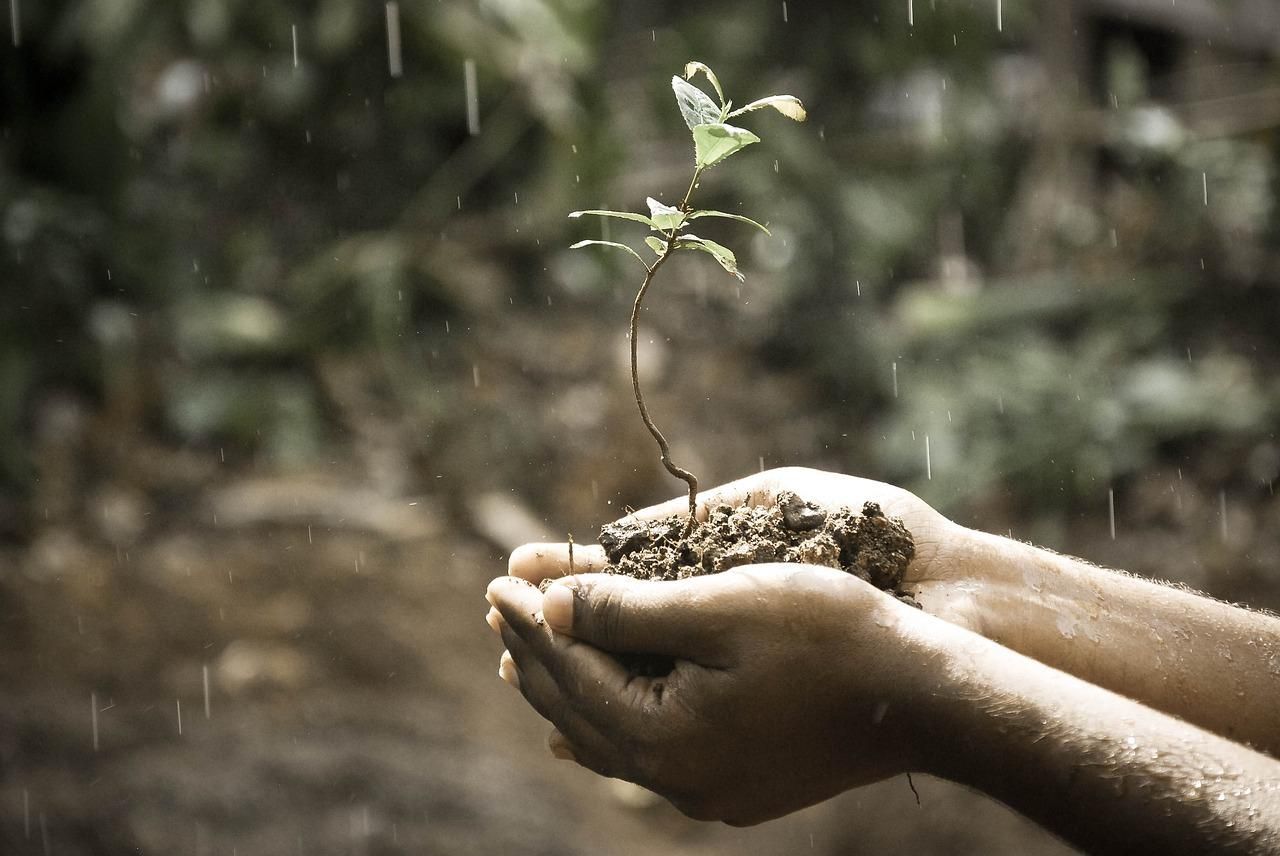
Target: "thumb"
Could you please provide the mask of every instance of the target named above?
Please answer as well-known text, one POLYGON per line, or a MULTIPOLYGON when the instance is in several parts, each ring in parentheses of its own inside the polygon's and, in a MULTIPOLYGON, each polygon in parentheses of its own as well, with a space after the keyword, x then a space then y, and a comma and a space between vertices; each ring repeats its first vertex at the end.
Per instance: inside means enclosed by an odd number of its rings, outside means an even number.
POLYGON ((714 596, 722 586, 712 577, 673 581, 650 581, 609 574, 583 574, 554 581, 544 593, 542 615, 552 629, 613 653, 651 653, 692 660, 713 653, 726 627, 714 596))

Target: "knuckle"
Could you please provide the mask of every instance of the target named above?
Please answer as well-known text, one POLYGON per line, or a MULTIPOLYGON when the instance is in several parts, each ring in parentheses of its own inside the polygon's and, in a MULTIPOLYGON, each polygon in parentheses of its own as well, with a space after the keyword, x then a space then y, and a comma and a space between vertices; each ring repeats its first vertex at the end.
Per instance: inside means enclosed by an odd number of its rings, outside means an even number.
POLYGON ((606 647, 621 643, 625 629, 625 615, 626 597, 613 586, 605 586, 599 593, 596 606, 592 611, 594 614, 596 629, 600 636, 600 642, 606 647))

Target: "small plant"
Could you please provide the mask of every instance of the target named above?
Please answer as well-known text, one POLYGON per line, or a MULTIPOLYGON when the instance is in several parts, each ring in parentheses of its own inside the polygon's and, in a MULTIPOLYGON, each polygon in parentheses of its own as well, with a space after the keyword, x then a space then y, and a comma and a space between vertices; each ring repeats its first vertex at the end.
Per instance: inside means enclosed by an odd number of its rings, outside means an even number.
POLYGON ((624 219, 641 223, 657 234, 646 237, 644 242, 657 256, 652 262, 646 262, 638 252, 625 244, 601 240, 583 240, 572 245, 572 249, 593 245, 614 247, 630 253, 645 268, 645 275, 634 300, 630 320, 630 366, 634 397, 644 424, 659 446, 662 463, 668 472, 688 485, 689 514, 682 537, 688 538, 695 521, 698 480, 694 474, 672 462, 668 443, 648 412, 640 386, 637 362, 638 322, 643 300, 657 273, 672 254, 680 250, 697 250, 711 255, 725 271, 743 281, 734 253, 723 245, 684 231, 693 221, 705 217, 725 218, 748 223, 769 235, 769 230, 759 222, 743 216, 719 211, 694 209, 691 202, 702 172, 761 139, 752 132, 726 123, 728 119, 760 109, 771 108, 796 121, 803 121, 807 116, 800 101, 791 95, 773 95, 753 101, 734 111, 732 102, 725 100, 721 84, 710 68, 698 61, 685 65, 684 77, 672 77, 672 85, 680 111, 692 134, 694 145, 694 172, 679 206, 667 206, 651 197, 646 199, 650 214, 605 210, 574 211, 568 216, 575 218, 586 215, 624 219), (699 72, 703 73, 717 95, 718 103, 689 81, 699 72))

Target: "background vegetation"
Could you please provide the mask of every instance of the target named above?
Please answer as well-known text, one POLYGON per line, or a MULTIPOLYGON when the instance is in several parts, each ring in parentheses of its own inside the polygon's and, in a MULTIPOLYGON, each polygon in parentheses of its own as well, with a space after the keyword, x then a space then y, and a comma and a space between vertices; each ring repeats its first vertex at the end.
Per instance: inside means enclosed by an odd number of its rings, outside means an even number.
POLYGON ((573 208, 638 208, 655 186, 682 193, 688 142, 667 81, 690 58, 706 60, 736 93, 793 92, 809 107, 809 123, 769 127, 767 140, 706 177, 699 204, 768 219, 774 238, 737 239, 744 286, 702 259, 677 259, 648 313, 642 348, 655 411, 677 451, 710 484, 783 463, 828 467, 903 483, 958 520, 1272 608, 1280 606, 1280 440, 1280 210, 1280 15, 1261 5, 1187 2, 1144 17, 1140 4, 963 0, 609 4, 586 0, 454 0, 396 7, 346 0, 269 4, 230 0, 17 0, 0 56, 0 593, 9 651, 3 658, 0 839, 27 853, 51 837, 60 852, 227 850, 278 852, 306 830, 305 852, 520 846, 539 852, 589 852, 611 829, 693 852, 777 845, 820 828, 825 847, 860 838, 913 847, 1049 846, 1011 819, 977 822, 940 783, 933 812, 901 823, 897 792, 877 791, 884 822, 817 814, 744 837, 614 805, 572 808, 592 785, 515 746, 538 738, 511 699, 472 687, 492 671, 478 593, 514 542, 575 532, 580 541, 619 510, 675 495, 634 415, 625 373, 626 261, 566 249, 600 226, 564 218, 573 208), (190 715, 184 736, 173 729, 174 701, 190 715), (475 615, 444 621, 454 599, 475 615))

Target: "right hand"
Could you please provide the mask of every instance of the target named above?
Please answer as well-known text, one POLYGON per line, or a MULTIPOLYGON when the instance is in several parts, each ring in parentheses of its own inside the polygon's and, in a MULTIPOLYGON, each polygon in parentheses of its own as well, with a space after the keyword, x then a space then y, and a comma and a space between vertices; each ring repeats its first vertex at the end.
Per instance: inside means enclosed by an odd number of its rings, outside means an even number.
MULTIPOLYGON (((915 597, 926 612, 979 633, 984 624, 975 595, 981 588, 968 572, 970 566, 958 560, 974 533, 950 521, 908 490, 873 480, 809 468, 789 467, 762 472, 699 493, 696 516, 704 521, 710 508, 720 505, 773 505, 781 491, 792 491, 803 499, 831 510, 843 506, 859 511, 865 501, 877 502, 887 516, 900 518, 914 538, 916 553, 906 571, 900 588, 915 597)), ((570 573, 569 545, 563 543, 525 544, 512 553, 508 574, 536 584, 570 573)), ((572 573, 589 573, 602 570, 607 562, 603 549, 593 545, 575 545, 572 573)), ((681 497, 632 513, 631 518, 650 520, 687 513, 687 498, 681 497)))
POLYGON ((602 775, 628 779, 661 794, 692 818, 747 826, 814 804, 847 789, 919 768, 930 753, 920 700, 938 689, 934 664, 941 649, 927 642, 940 622, 839 570, 798 564, 740 566, 723 573, 676 581, 650 582, 617 575, 577 574, 548 586, 545 596, 525 580, 504 576, 489 585, 488 596, 500 618, 491 619, 507 647, 502 671, 537 711, 556 726, 552 750, 602 775), (606 652, 666 655, 675 661, 671 672, 661 677, 638 677, 606 652))

